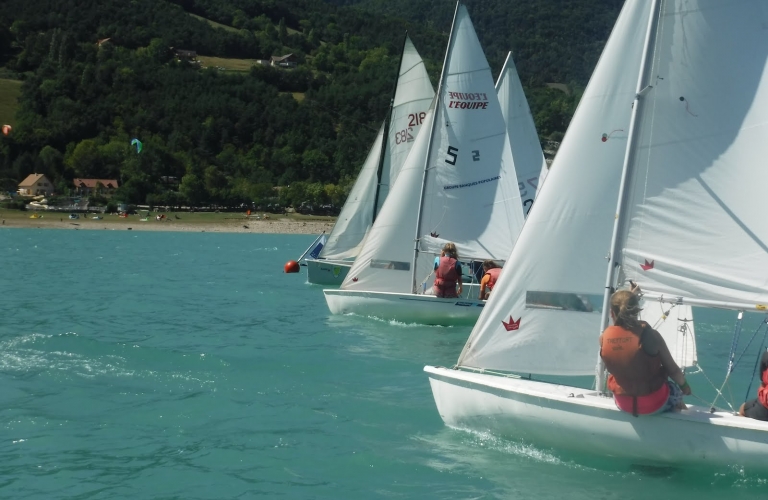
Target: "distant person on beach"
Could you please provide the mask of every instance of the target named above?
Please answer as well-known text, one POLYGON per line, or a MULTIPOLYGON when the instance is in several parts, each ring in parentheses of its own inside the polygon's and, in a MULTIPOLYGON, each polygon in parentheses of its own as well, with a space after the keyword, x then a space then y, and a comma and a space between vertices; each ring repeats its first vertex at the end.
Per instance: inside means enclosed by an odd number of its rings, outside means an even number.
POLYGON ((459 261, 458 252, 454 243, 450 242, 444 245, 440 256, 435 258, 434 265, 435 278, 433 286, 434 293, 437 297, 450 298, 455 298, 462 294, 462 267, 459 261))
POLYGON ((600 354, 609 373, 608 388, 613 392, 616 405, 619 409, 635 416, 653 414, 684 409, 683 395, 691 395, 691 390, 682 371, 672 357, 662 336, 646 323, 637 319, 641 309, 639 305, 639 286, 632 284, 632 290, 621 290, 614 293, 610 300, 610 314, 614 324, 606 329, 599 338, 600 354))
POLYGON ((760 375, 761 385, 758 389, 757 394, 757 398, 748 401, 741 405, 739 411, 739 415, 758 420, 768 421, 768 350, 762 354, 760 365, 760 375))
POLYGON ((482 265, 484 273, 480 283, 479 300, 487 300, 497 281, 502 269, 493 260, 485 260, 482 265))

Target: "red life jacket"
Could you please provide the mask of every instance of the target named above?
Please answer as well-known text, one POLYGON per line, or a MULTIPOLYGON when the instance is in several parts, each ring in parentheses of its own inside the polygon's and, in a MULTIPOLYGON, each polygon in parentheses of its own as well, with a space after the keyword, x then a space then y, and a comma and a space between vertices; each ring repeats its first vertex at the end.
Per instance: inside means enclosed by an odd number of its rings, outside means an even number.
POLYGON ((440 297, 456 297, 456 287, 459 277, 459 275, 456 269, 457 260, 446 256, 440 257, 439 264, 435 272, 436 277, 434 282, 434 286, 436 289, 436 295, 440 297))
POLYGON ((666 382, 668 375, 661 362, 660 356, 650 356, 642 349, 642 336, 651 328, 643 322, 641 332, 634 332, 618 326, 610 326, 603 332, 601 350, 600 354, 610 374, 608 380, 608 387, 615 394, 633 396, 643 396, 656 392, 666 382))
POLYGON ((484 273, 490 277, 486 285, 489 291, 492 290, 495 285, 502 270, 502 268, 491 268, 484 273))
POLYGON ((762 372, 761 380, 762 384, 758 391, 758 399, 764 407, 768 408, 768 369, 762 372))

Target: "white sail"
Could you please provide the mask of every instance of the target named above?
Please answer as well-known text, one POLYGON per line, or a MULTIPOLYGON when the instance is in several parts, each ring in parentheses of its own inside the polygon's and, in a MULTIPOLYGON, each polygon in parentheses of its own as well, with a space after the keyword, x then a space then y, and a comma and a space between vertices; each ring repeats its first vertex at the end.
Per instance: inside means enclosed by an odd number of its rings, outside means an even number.
POLYGON ((664 339, 672 357, 681 368, 696 367, 698 362, 692 309, 689 305, 669 304, 647 300, 644 301, 640 319, 647 322, 650 326, 658 331, 664 339))
POLYGON ((373 205, 376 194, 378 172, 384 132, 384 124, 380 128, 363 165, 332 230, 319 256, 325 259, 354 259, 359 252, 359 247, 373 220, 373 205))
POLYGON ((390 186, 396 178, 422 126, 428 109, 434 97, 434 92, 423 61, 407 35, 404 44, 388 127, 386 122, 382 125, 371 149, 323 250, 320 255, 321 259, 343 260, 353 260, 360 251, 364 237, 388 195, 390 186), (386 129, 386 144, 382 143, 386 129))
POLYGON ((658 30, 650 84, 638 116, 638 145, 631 164, 631 181, 624 219, 629 222, 622 241, 624 275, 638 282, 645 291, 705 300, 768 305, 768 192, 768 170, 762 166, 768 155, 768 30, 768 3, 763 0, 714 1, 698 0, 694 9, 686 2, 665 2, 658 30))
POLYGON ((419 55, 409 37, 406 35, 397 86, 394 97, 388 135, 388 139, 380 183, 377 212, 381 209, 388 195, 390 188, 394 183, 413 145, 416 138, 423 127, 427 112, 434 97, 435 93, 426 70, 425 64, 419 55))
POLYGON ((518 75, 511 51, 507 57, 496 84, 497 93, 506 125, 515 167, 524 213, 527 216, 535 198, 539 184, 546 177, 547 167, 533 118, 518 75))
POLYGON ((418 280, 430 274, 435 253, 431 237, 456 242, 464 258, 487 259, 505 259, 513 245, 523 220, 517 181, 503 117, 495 90, 491 72, 465 7, 458 5, 435 109, 426 119, 432 133, 428 136, 420 134, 385 205, 366 239, 365 247, 342 285, 342 289, 409 293, 413 291, 414 237, 422 239, 415 275, 418 280))
POLYGON ((459 365, 520 372, 565 375, 591 375, 594 371, 606 268, 605 257, 610 243, 631 111, 648 22, 650 5, 644 0, 632 0, 625 4, 566 134, 547 180, 547 188, 542 190, 536 200, 537 209, 532 211, 505 266, 513 271, 502 274, 459 359, 459 365))

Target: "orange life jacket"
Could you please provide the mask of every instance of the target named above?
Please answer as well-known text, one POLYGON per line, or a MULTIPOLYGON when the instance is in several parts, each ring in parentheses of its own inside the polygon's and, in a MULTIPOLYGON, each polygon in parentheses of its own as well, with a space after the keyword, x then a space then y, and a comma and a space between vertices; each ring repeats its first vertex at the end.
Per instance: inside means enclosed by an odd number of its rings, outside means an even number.
POLYGON ((502 270, 502 268, 491 268, 484 273, 490 277, 486 285, 488 290, 492 290, 495 285, 502 270))
POLYGON ((758 400, 764 407, 768 408, 768 368, 762 372, 761 381, 762 382, 761 386, 758 390, 758 400))
POLYGON ((456 269, 457 260, 453 258, 445 256, 441 256, 439 262, 439 264, 435 272, 436 277, 433 285, 442 292, 447 292, 454 295, 459 276, 459 275, 456 269))
POLYGON ((642 323, 642 329, 639 333, 617 326, 610 326, 603 332, 601 350, 600 354, 610 374, 608 380, 608 387, 615 394, 633 396, 645 396, 658 390, 666 382, 668 375, 662 364, 659 356, 650 356, 642 349, 642 338, 651 329, 646 323, 642 323))

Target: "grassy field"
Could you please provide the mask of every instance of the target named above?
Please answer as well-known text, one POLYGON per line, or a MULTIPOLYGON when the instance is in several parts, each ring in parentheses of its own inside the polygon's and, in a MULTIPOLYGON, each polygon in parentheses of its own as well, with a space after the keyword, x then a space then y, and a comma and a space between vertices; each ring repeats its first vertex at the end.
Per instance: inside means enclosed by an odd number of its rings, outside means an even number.
POLYGON ((213 27, 222 29, 233 32, 236 32, 240 31, 236 28, 222 24, 192 13, 187 13, 191 16, 207 23, 213 27))
POLYGON ((16 80, 0 79, 0 124, 6 124, 15 125, 15 114, 18 107, 18 103, 17 100, 21 93, 21 82, 16 80))
MULTIPOLYGON (((233 32, 238 32, 239 29, 213 21, 198 15, 191 13, 187 13, 191 16, 207 23, 213 27, 222 29, 233 32)), ((295 34, 300 32, 288 27, 286 27, 286 31, 290 34, 295 34)))
POLYGON ((259 64, 257 59, 235 59, 206 56, 198 56, 197 59, 202 62, 202 67, 207 67, 224 68, 230 71, 248 71, 253 66, 259 64))

